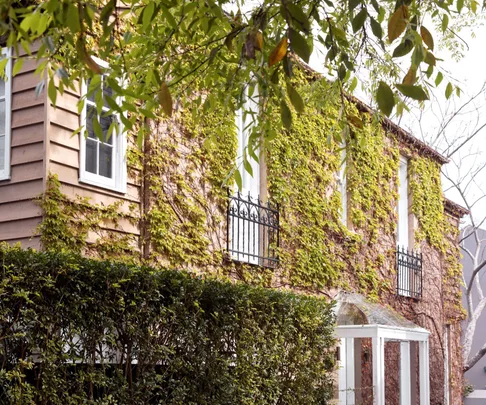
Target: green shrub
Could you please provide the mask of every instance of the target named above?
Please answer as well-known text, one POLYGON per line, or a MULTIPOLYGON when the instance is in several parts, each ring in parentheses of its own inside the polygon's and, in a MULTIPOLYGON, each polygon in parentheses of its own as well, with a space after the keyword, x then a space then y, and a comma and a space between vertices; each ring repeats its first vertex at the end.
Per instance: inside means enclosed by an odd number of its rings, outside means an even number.
POLYGON ((199 278, 186 273, 83 258, 75 254, 58 252, 38 252, 0 245, 0 403, 17 404, 258 404, 326 404, 332 392, 331 374, 334 367, 333 346, 334 319, 331 304, 316 298, 199 278))

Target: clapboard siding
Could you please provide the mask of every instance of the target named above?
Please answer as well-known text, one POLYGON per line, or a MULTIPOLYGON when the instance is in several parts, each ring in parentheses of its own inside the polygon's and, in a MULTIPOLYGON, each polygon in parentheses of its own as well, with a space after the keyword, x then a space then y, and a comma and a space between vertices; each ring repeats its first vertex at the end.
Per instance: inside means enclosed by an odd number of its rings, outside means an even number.
POLYGON ((38 250, 40 250, 42 247, 41 243, 40 238, 39 236, 34 236, 29 238, 11 239, 6 241, 11 245, 14 245, 20 243, 23 248, 32 248, 38 250))
POLYGON ((40 248, 40 240, 35 235, 37 226, 42 221, 42 211, 35 201, 45 190, 45 149, 46 95, 44 90, 36 96, 35 89, 41 80, 39 76, 34 74, 37 64, 35 57, 26 59, 19 74, 13 78, 12 89, 10 172, 10 180, 0 181, 0 241, 7 241, 12 244, 19 242, 25 247, 40 248))
POLYGON ((34 234, 36 229, 41 222, 41 218, 39 215, 38 217, 30 218, 25 219, 25 218, 15 220, 7 222, 0 222, 0 241, 9 241, 19 239, 25 239, 30 238, 34 234))
POLYGON ((0 222, 13 221, 20 220, 29 217, 34 218, 39 217, 43 214, 40 206, 30 199, 25 201, 15 202, 8 202, 0 205, 0 222))

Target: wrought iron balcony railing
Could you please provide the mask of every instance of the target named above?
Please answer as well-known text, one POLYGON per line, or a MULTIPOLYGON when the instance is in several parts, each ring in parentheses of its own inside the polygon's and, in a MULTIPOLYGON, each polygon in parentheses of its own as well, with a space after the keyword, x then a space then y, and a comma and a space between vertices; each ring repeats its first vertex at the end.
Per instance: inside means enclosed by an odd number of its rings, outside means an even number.
POLYGON ((403 247, 397 247, 396 255, 397 267, 397 293, 398 295, 410 297, 416 299, 420 299, 422 295, 423 276, 422 269, 423 258, 421 253, 414 252, 413 250, 410 251, 403 247))
POLYGON ((252 197, 249 193, 245 195, 239 192, 235 194, 229 194, 228 200, 227 219, 227 250, 233 260, 257 265, 267 267, 275 267, 279 262, 277 250, 279 246, 279 206, 267 202, 263 202, 258 198, 252 197))

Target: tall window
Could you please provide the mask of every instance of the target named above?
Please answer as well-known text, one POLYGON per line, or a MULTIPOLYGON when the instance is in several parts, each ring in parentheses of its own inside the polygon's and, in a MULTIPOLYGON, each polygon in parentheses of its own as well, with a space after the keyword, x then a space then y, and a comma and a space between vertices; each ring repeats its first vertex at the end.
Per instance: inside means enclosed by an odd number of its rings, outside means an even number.
MULTIPOLYGON (((268 202, 263 202, 260 198, 260 168, 259 163, 249 156, 247 160, 252 173, 248 172, 243 165, 244 157, 252 154, 247 150, 255 147, 249 144, 249 140, 252 130, 252 126, 258 112, 258 95, 247 95, 245 101, 244 110, 237 113, 236 120, 238 135, 238 165, 242 178, 242 188, 229 198, 227 217, 228 222, 227 235, 227 249, 233 260, 268 267, 275 267, 278 263, 277 249, 279 242, 279 214, 278 207, 268 202)), ((258 156, 258 151, 253 152, 258 156)))
MULTIPOLYGON (((242 162, 245 155, 248 156, 249 139, 252 132, 254 122, 258 113, 258 104, 256 101, 258 97, 257 93, 249 97, 246 93, 245 98, 244 110, 237 111, 236 120, 238 135, 238 164, 242 178, 242 194, 251 194, 252 197, 258 198, 260 191, 260 170, 259 163, 249 156, 248 161, 252 169, 252 176, 248 171, 244 169, 242 162)), ((258 155, 258 151, 254 152, 258 155)))
MULTIPOLYGON (((125 157, 126 141, 119 115, 111 111, 105 97, 113 97, 113 91, 107 84, 105 76, 100 76, 100 91, 91 91, 91 81, 87 82, 83 92, 87 95, 81 118, 85 132, 81 138, 81 160, 80 181, 119 192, 126 192, 126 161, 125 157), (98 138, 96 129, 97 125, 102 136, 98 138), (101 104, 102 100, 101 110, 96 106, 101 104)), ((103 62, 97 62, 102 66, 103 62)))
POLYGON ((0 180, 5 180, 10 178, 10 154, 11 132, 11 126, 10 122, 11 118, 11 71, 10 50, 6 48, 1 50, 0 64, 6 63, 4 71, 6 75, 0 76, 0 180))
POLYGON ((406 249, 408 248, 409 234, 408 192, 408 160, 404 157, 400 157, 399 174, 399 192, 398 211, 397 244, 406 249))
POLYGON ((347 226, 347 192, 346 169, 346 147, 343 143, 341 154, 341 163, 338 182, 339 189, 341 196, 341 220, 344 225, 347 226))

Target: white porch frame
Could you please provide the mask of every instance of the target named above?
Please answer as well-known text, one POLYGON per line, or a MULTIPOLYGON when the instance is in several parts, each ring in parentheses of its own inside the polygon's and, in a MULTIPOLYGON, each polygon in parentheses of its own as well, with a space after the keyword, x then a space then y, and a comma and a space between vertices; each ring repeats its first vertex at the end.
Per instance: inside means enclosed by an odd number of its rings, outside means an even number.
POLYGON ((412 392, 411 391, 410 341, 418 342, 419 349, 420 405, 430 405, 429 350, 428 338, 430 333, 426 329, 420 328, 408 328, 383 325, 344 325, 336 327, 336 336, 341 340, 341 368, 339 372, 339 405, 355 405, 355 374, 354 339, 367 338, 372 338, 373 395, 374 405, 385 405, 385 357, 384 350, 386 341, 400 341, 400 405, 411 405, 412 392))

